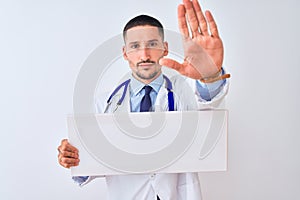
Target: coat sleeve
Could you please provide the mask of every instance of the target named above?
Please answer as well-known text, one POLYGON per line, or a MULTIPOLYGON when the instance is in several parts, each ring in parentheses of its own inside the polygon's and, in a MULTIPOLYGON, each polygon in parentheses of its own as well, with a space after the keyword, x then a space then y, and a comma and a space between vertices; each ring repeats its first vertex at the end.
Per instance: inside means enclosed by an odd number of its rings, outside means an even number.
POLYGON ((214 95, 211 99, 208 100, 203 98, 201 94, 199 93, 202 91, 197 90, 196 83, 197 80, 192 79, 180 76, 175 76, 177 77, 172 77, 172 81, 174 86, 175 99, 179 100, 180 104, 179 107, 183 109, 177 109, 180 110, 196 110, 194 109, 203 110, 220 108, 225 108, 225 97, 227 94, 229 86, 229 82, 227 79, 220 87, 218 93, 214 95), (196 104, 196 106, 194 106, 194 101, 196 104))
POLYGON ((224 110, 225 106, 225 98, 228 92, 229 86, 229 82, 227 79, 220 87, 218 92, 212 99, 208 100, 205 99, 201 97, 200 93, 197 89, 196 84, 194 83, 196 99, 197 101, 197 105, 198 109, 203 110, 208 109, 223 108, 224 110))

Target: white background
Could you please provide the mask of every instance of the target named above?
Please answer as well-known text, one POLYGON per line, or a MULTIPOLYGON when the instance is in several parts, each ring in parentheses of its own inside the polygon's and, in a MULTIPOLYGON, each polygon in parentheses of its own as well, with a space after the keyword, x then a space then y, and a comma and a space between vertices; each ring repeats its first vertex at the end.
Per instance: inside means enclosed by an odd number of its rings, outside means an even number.
MULTIPOLYGON (((1 0, 0 5, 0 84, 1 138, 0 198, 6 200, 29 199, 33 200, 72 199, 103 199, 106 193, 104 181, 97 180, 83 188, 77 187, 70 178, 70 172, 57 164, 57 149, 61 139, 67 137, 66 115, 72 112, 72 97, 75 81, 81 66, 90 53, 103 42, 120 33, 126 22, 132 17, 142 13, 150 14, 160 19, 167 29, 177 31, 176 11, 179 0, 130 0, 118 1, 76 0, 62 1, 54 0, 50 1, 18 0, 7 1, 1 0)), ((291 199, 299 199, 300 173, 300 138, 299 107, 300 61, 299 48, 300 43, 299 13, 300 3, 296 0, 257 0, 247 1, 229 0, 225 1, 209 0, 202 0, 202 7, 213 10, 225 47, 225 67, 232 74, 230 91, 227 100, 227 107, 230 111, 229 118, 229 160, 227 172, 200 174, 204 200, 291 199)))

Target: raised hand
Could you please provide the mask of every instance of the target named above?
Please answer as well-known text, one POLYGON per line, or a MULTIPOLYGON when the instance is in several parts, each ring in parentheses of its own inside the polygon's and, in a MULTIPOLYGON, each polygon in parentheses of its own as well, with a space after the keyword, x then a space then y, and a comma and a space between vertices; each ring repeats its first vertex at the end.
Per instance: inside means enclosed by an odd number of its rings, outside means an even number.
POLYGON ((178 19, 179 29, 182 35, 185 58, 183 63, 178 63, 177 61, 167 58, 163 58, 160 60, 160 64, 174 69, 180 73, 191 78, 196 79, 201 79, 218 75, 221 69, 223 61, 224 50, 222 41, 219 35, 216 23, 210 11, 206 11, 204 15, 199 4, 197 0, 184 0, 183 3, 178 6, 178 19))

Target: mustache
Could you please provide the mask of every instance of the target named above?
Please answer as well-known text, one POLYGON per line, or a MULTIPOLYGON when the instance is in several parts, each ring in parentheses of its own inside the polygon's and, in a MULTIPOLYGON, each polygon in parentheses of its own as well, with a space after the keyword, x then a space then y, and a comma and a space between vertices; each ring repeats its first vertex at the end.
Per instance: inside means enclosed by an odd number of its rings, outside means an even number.
POLYGON ((137 65, 138 66, 141 64, 148 63, 155 64, 156 62, 149 59, 147 60, 138 62, 137 65))

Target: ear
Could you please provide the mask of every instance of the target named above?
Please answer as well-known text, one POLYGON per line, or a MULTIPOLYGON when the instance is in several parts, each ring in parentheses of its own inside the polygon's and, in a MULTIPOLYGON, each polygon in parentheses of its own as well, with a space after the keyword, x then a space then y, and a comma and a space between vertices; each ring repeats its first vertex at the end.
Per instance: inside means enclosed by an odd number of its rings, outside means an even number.
POLYGON ((127 52, 126 51, 126 47, 124 45, 122 49, 123 54, 123 58, 126 60, 128 60, 127 52))
POLYGON ((163 56, 167 56, 169 51, 168 50, 168 44, 169 43, 165 42, 164 42, 163 46, 164 44, 164 49, 163 56))

